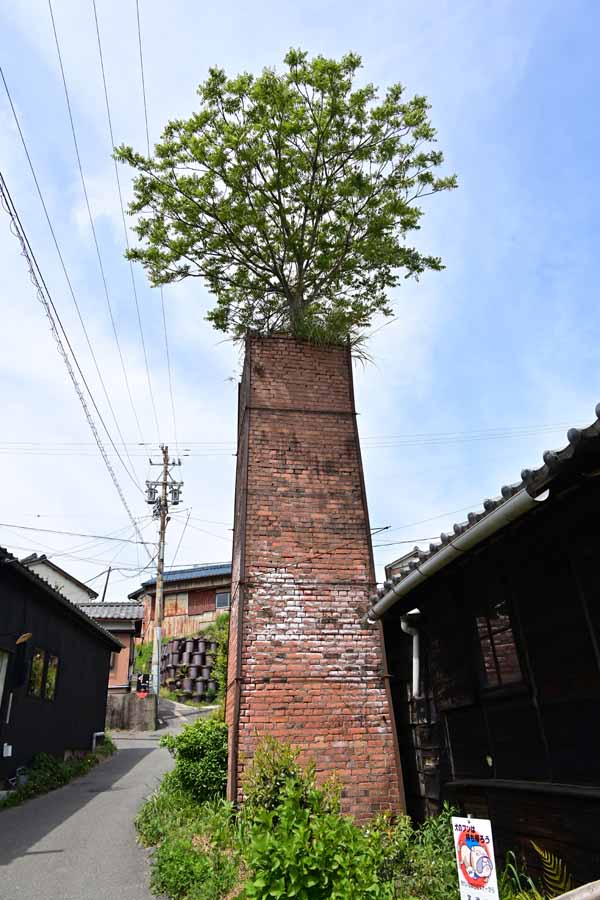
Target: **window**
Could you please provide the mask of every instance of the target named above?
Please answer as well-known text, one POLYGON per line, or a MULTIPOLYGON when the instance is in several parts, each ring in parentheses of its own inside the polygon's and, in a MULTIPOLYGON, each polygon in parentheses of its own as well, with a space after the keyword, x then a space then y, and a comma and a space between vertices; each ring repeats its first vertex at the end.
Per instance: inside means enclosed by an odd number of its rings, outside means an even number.
POLYGON ((110 657, 109 669, 112 671, 114 669, 116 661, 116 656, 117 656, 116 652, 111 652, 110 657))
POLYGON ((44 660, 45 654, 43 650, 36 648, 32 656, 28 689, 28 695, 41 698, 42 694, 44 667, 44 660))
POLYGON ((28 688, 28 694, 33 697, 45 699, 51 701, 55 699, 59 664, 59 660, 58 656, 53 655, 37 647, 32 655, 28 688))
POLYGON ((165 594, 164 609, 165 616, 187 614, 188 610, 188 592, 181 592, 177 593, 165 594))
POLYGON ((51 655, 48 658, 44 695, 46 700, 54 700, 56 692, 56 686, 58 674, 59 660, 57 656, 51 655))
POLYGON ((230 605, 230 591, 216 591, 216 609, 229 609, 230 605))
POLYGON ((0 651, 0 708, 1 708, 8 665, 9 656, 7 652, 0 651))
POLYGON ((494 606, 486 615, 478 616, 476 620, 477 630, 482 657, 482 666, 483 682, 485 687, 492 688, 518 683, 522 681, 522 674, 512 627, 505 603, 502 601, 494 606))

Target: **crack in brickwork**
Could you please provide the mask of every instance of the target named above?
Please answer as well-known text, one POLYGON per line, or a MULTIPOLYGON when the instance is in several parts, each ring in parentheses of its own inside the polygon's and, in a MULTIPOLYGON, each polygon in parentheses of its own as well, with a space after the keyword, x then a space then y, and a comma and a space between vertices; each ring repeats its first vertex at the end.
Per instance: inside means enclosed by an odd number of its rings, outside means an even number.
POLYGON ((363 821, 382 809, 403 810, 403 792, 381 631, 360 628, 375 583, 368 520, 355 418, 350 354, 344 349, 317 347, 280 336, 248 339, 244 372, 240 390, 229 663, 226 715, 230 728, 229 797, 240 800, 242 776, 261 736, 267 733, 300 746, 303 759, 314 758, 321 779, 336 772, 343 783, 343 809, 363 821))

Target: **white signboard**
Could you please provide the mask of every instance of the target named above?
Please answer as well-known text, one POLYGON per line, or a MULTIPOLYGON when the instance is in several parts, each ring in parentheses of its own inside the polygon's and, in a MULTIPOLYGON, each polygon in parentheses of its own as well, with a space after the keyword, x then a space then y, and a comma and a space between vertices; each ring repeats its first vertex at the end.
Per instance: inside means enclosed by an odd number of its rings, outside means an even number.
POLYGON ((451 817, 461 900, 500 900, 497 882, 491 824, 489 820, 457 817, 451 817))

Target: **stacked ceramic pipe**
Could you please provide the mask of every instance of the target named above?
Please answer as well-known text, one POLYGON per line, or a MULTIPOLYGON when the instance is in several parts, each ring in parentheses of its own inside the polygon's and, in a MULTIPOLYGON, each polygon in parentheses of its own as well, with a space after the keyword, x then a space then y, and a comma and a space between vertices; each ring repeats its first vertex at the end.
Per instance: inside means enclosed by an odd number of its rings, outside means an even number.
POLYGON ((217 683, 213 675, 213 669, 218 642, 200 637, 190 637, 171 640, 164 644, 161 659, 161 684, 185 698, 200 700, 210 699, 217 692, 217 683))

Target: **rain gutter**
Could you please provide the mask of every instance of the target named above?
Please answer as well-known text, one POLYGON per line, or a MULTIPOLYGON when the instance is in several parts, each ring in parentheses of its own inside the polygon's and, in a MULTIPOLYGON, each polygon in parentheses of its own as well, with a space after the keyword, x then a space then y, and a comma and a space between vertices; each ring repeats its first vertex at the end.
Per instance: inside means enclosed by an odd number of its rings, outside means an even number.
POLYGON ((522 489, 483 518, 450 541, 387 591, 371 608, 363 619, 363 626, 374 625, 378 619, 397 602, 458 558, 500 530, 523 516, 538 504, 545 501, 549 495, 548 490, 536 497, 531 496, 526 489, 522 489))

